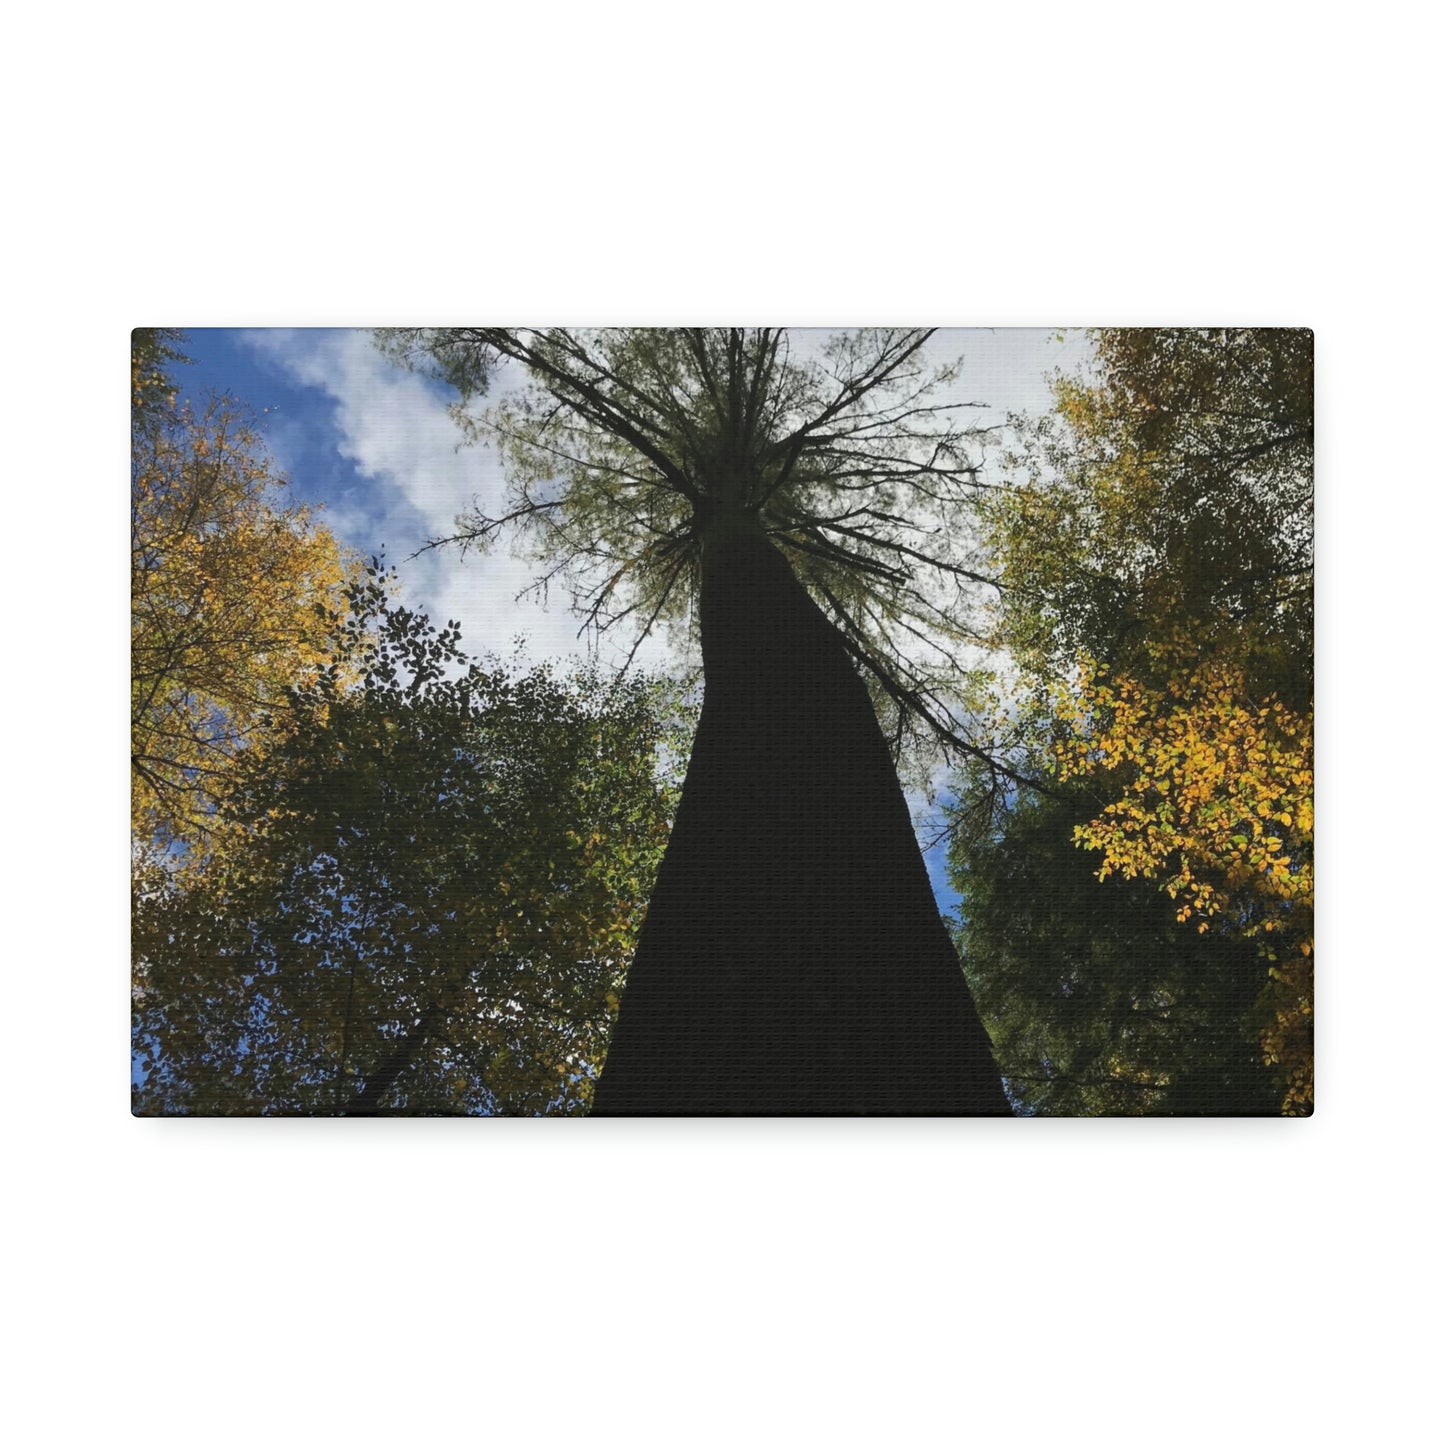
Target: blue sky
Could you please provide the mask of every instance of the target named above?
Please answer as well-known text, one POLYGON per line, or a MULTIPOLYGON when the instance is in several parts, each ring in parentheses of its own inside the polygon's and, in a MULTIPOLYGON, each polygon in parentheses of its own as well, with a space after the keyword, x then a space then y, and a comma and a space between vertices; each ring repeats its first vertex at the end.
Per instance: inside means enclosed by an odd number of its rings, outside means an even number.
MULTIPOLYGON (((406 599, 438 621, 458 619, 468 651, 508 654, 521 638, 531 659, 582 657, 587 650, 564 598, 554 595, 549 605, 517 596, 535 576, 529 561, 504 547, 463 560, 453 548, 411 557, 427 540, 449 533, 456 515, 477 500, 499 503, 506 483, 496 456, 484 447, 459 447, 460 435, 447 412, 447 389, 395 367, 377 352, 366 332, 354 330, 194 329, 183 348, 193 361, 177 375, 188 395, 227 391, 254 408, 276 467, 288 477, 294 497, 323 507, 325 520, 342 540, 366 555, 381 554, 397 566, 406 599)), ((1010 411, 1041 411, 1049 406, 1048 375, 1054 368, 1072 369, 1089 355, 1081 334, 1022 329, 941 331, 929 345, 937 362, 965 359, 952 399, 983 404, 970 418, 982 426, 1000 423, 1010 411)), ((924 854, 941 908, 951 912, 958 899, 945 880, 942 847, 924 854)), ((637 654, 643 665, 664 665, 671 659, 661 638, 647 641, 637 654)), ((795 332, 796 352, 822 343, 826 331, 795 332)), ((632 639, 624 639, 611 654, 618 658, 632 639)), ((497 389, 517 384, 503 373, 497 389)))

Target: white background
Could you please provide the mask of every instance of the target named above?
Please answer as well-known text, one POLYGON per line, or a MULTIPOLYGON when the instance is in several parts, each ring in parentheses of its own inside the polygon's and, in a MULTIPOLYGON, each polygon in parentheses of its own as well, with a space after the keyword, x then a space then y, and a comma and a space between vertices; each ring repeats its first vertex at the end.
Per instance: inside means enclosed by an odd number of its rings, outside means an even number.
POLYGON ((1438 53, 1417 7, 1385 3, 1360 16, 1300 5, 918 5, 304 6, 32 8, 12 17, 3 101, 7 153, 8 681, 8 1411, 16 1440, 411 1441, 482 1437, 656 1441, 1246 1441, 1423 1437, 1439 1310, 1436 896, 1439 505, 1438 53), (127 333, 133 324, 357 324, 464 321, 1008 324, 1249 323, 1316 327, 1319 413, 1320 1096, 1313 1120, 1176 1122, 160 1123, 127 1116, 124 473, 127 333))

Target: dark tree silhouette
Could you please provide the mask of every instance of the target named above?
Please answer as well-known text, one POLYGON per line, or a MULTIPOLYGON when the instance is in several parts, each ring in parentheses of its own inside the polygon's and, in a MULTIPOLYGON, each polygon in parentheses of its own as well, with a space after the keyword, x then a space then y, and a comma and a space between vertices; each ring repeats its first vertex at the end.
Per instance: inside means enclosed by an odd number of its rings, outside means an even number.
POLYGON ((920 363, 928 331, 865 332, 839 337, 812 363, 791 358, 786 333, 775 330, 608 331, 465 328, 384 333, 386 348, 459 388, 458 419, 501 443, 514 491, 505 515, 464 517, 456 542, 482 544, 513 523, 531 529, 548 583, 565 579, 584 618, 601 633, 627 619, 700 631, 705 699, 673 832, 649 905, 595 1102, 594 1113, 1008 1113, 992 1053, 932 894, 894 764, 912 741, 975 753, 948 701, 972 583, 981 581, 961 543, 960 508, 977 479, 953 405, 929 399, 939 379, 920 363), (523 365, 532 384, 525 394, 480 413, 470 408, 504 359, 523 365))

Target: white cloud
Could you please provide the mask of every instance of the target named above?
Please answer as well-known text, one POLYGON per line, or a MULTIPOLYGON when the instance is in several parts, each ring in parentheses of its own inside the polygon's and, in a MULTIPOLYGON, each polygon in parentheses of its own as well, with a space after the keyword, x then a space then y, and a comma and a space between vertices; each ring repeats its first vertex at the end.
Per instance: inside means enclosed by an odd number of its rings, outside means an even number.
MULTIPOLYGON (((536 579, 536 568, 504 539, 488 554, 463 557, 451 547, 411 556, 429 541, 453 534, 457 515, 477 505, 494 515, 504 504, 505 480, 497 453, 485 445, 463 446, 440 389, 384 358, 365 331, 267 330, 248 333, 249 344, 296 380, 325 394, 335 405, 336 450, 353 464, 367 486, 327 498, 327 520, 346 541, 370 554, 383 548, 398 568, 408 600, 438 621, 459 620, 468 650, 508 653, 522 636, 532 657, 585 656, 587 647, 563 590, 554 589, 549 604, 521 595, 536 579)), ((1045 373, 1054 366, 1070 368, 1088 353, 1078 334, 1058 344, 1049 330, 941 331, 928 343, 928 360, 940 364, 964 355, 965 366, 948 399, 983 403, 987 409, 964 415, 981 425, 1001 423, 1009 410, 1043 410, 1050 402, 1045 373)), ((654 636, 640 647, 637 660, 645 665, 666 665, 671 659, 666 643, 654 636)), ((800 359, 822 346, 829 332, 818 329, 798 331, 792 344, 800 359)), ((603 642, 603 656, 618 662, 634 640, 629 636, 603 642)), ((494 383, 498 395, 521 381, 504 367, 494 383)), ((284 429, 271 433, 282 461, 290 444, 284 429)))
MULTIPOLYGON (((384 358, 365 331, 265 330, 248 334, 248 343, 299 382, 318 389, 334 402, 337 447, 370 487, 362 494, 332 496, 327 502, 327 520, 341 537, 367 554, 383 548, 397 567, 408 602, 425 610, 437 623, 457 619, 468 651, 510 653, 517 637, 525 638, 530 658, 585 656, 587 649, 564 593, 554 589, 549 603, 518 596, 535 581, 535 568, 503 539, 491 552, 462 557, 458 548, 439 548, 413 556, 427 542, 454 534, 457 515, 477 506, 493 515, 504 505, 505 479, 496 453, 484 445, 460 446, 461 434, 448 413, 446 400, 433 385, 384 358)), ((637 653, 641 664, 657 665, 667 661, 663 644, 651 639, 637 653)), ((518 383, 503 371, 496 384, 499 392, 518 383)), ((614 643, 604 648, 604 657, 617 655, 614 643)), ((284 460, 285 436, 277 438, 284 460)))

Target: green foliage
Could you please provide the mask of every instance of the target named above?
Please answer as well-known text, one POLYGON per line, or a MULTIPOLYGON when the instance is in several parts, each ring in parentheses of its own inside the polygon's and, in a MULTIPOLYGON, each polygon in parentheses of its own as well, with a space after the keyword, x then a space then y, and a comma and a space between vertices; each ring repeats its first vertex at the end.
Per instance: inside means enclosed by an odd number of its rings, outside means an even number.
POLYGON ((1311 333, 1291 330, 1121 330, 1095 332, 1096 370, 1085 379, 1060 379, 1054 415, 1025 425, 1015 461, 1017 484, 992 498, 987 514, 1004 597, 998 620, 1011 649, 1040 674, 1067 677, 1083 654, 1115 667, 1136 661, 1152 641, 1186 629, 1200 654, 1214 646, 1248 667, 1250 683, 1280 691, 1296 709, 1308 701, 1312 677, 1313 366, 1311 333))
POLYGON ((140 1113, 543 1113, 586 1109, 674 802, 658 770, 678 741, 679 712, 672 698, 649 680, 606 681, 594 671, 560 679, 547 668, 482 667, 462 654, 455 625, 442 629, 391 601, 377 572, 349 590, 349 613, 332 617, 338 662, 317 668, 280 703, 266 731, 238 755, 215 814, 216 846, 189 860, 151 858, 141 871, 134 916, 136 1050, 147 1075, 135 1094, 140 1113))

